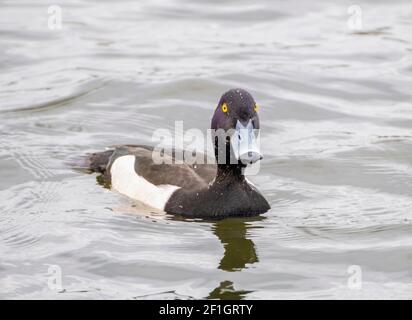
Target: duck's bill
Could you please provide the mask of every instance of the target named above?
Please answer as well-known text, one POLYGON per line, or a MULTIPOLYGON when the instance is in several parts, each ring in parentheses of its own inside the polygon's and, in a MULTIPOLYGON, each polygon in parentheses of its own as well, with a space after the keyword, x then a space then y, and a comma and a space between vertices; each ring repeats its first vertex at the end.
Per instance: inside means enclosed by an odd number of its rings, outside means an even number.
POLYGON ((245 127, 238 119, 235 130, 231 137, 231 144, 234 155, 237 161, 241 161, 243 164, 252 164, 262 159, 263 157, 260 151, 255 134, 253 125, 251 119, 245 127))

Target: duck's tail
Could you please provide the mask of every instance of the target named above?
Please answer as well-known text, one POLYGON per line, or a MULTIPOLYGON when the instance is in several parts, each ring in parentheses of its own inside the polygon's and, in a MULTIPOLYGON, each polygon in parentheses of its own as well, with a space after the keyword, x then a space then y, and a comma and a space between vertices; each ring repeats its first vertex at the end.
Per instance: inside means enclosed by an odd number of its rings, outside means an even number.
POLYGON ((101 173, 105 173, 107 166, 114 151, 113 149, 100 152, 88 154, 84 156, 69 160, 68 163, 70 166, 76 170, 80 170, 80 171, 92 173, 93 172, 101 173))

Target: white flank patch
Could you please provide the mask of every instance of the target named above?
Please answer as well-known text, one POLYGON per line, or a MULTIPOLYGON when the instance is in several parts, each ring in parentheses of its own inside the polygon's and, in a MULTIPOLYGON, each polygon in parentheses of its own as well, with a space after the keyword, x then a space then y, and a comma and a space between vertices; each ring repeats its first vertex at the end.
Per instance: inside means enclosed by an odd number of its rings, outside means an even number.
POLYGON ((131 198, 139 201, 147 205, 163 211, 166 204, 173 192, 180 188, 173 185, 159 185, 157 186, 151 183, 141 176, 136 173, 134 168, 135 160, 135 156, 131 155, 128 155, 117 158, 111 166, 111 180, 112 188, 121 193, 131 198))
POLYGON ((258 188, 250 181, 250 180, 245 177, 246 182, 250 185, 256 189, 258 188))

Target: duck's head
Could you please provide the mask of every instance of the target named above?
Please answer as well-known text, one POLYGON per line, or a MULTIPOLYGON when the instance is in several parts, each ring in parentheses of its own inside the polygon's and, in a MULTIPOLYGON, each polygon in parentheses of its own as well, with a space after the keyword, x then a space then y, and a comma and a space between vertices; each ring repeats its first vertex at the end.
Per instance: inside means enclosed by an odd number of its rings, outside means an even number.
POLYGON ((253 163, 262 159, 262 155, 256 142, 256 138, 260 129, 258 111, 259 107, 251 95, 246 91, 242 89, 232 89, 223 94, 215 111, 212 120, 211 127, 213 134, 215 149, 215 153, 218 163, 233 164, 239 164, 244 166, 253 163))

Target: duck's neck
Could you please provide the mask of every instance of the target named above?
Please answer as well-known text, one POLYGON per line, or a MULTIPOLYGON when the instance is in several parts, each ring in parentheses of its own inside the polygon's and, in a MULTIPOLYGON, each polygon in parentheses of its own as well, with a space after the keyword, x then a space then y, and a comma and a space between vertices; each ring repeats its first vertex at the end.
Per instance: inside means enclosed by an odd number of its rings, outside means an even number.
POLYGON ((225 183, 241 182, 245 181, 244 171, 245 167, 245 166, 238 164, 218 164, 217 168, 217 172, 215 182, 216 183, 226 182, 225 183))

